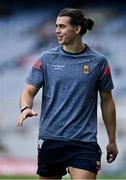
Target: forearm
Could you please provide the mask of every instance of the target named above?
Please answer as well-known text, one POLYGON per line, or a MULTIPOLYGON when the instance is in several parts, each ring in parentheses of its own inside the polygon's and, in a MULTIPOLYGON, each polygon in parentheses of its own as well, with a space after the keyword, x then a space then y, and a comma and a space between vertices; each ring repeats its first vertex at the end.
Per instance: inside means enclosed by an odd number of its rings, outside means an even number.
POLYGON ((23 91, 23 92, 20 98, 20 107, 24 106, 28 106, 28 107, 32 108, 33 104, 33 97, 34 99, 33 95, 28 92, 23 91))
POLYGON ((39 89, 30 85, 27 85, 21 95, 20 100, 20 107, 24 106, 28 106, 28 107, 32 108, 33 104, 34 97, 38 91, 39 89))
POLYGON ((109 142, 115 142, 116 134, 116 114, 115 105, 113 99, 109 99, 111 100, 101 101, 101 106, 103 119, 106 127, 109 140, 109 142))

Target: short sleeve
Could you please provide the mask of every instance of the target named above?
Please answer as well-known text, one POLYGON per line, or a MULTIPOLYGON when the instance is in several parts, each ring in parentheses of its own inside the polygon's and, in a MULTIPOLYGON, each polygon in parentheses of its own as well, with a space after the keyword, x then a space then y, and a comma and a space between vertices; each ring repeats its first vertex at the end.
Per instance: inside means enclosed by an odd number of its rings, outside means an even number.
POLYGON ((43 75, 42 60, 40 59, 36 60, 36 61, 32 67, 32 68, 26 80, 27 83, 33 85, 33 86, 41 88, 43 84, 43 80, 44 76, 43 75))
POLYGON ((111 72, 110 67, 108 63, 107 59, 104 58, 103 61, 101 68, 102 66, 101 71, 101 72, 98 83, 98 90, 101 91, 109 91, 113 89, 114 88, 111 72))

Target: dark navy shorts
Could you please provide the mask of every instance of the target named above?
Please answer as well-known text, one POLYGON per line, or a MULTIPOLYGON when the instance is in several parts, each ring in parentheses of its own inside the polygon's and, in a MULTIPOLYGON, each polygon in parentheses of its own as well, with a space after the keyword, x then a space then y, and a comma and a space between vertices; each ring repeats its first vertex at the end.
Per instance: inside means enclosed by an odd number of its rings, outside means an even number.
POLYGON ((101 150, 97 142, 85 142, 77 141, 69 140, 71 141, 52 140, 39 140, 38 151, 38 166, 37 173, 38 175, 47 177, 52 176, 62 176, 67 174, 67 170, 65 170, 69 167, 72 167, 82 169, 97 174, 98 170, 100 170, 101 160, 101 150))

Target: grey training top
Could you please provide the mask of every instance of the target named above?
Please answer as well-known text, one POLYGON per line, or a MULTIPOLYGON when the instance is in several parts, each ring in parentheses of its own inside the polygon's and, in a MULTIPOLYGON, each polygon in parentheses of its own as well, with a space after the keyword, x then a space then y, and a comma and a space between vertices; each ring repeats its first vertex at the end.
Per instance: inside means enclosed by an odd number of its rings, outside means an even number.
POLYGON ((77 140, 89 142, 90 141, 97 141, 97 99, 98 91, 109 91, 113 89, 113 85, 109 66, 107 61, 105 57, 101 54, 86 45, 86 50, 80 53, 72 54, 64 51, 62 46, 59 46, 43 53, 33 66, 29 76, 27 79, 27 83, 32 85, 36 87, 43 87, 42 103, 40 120, 39 129, 39 138, 42 139, 70 140, 77 140))

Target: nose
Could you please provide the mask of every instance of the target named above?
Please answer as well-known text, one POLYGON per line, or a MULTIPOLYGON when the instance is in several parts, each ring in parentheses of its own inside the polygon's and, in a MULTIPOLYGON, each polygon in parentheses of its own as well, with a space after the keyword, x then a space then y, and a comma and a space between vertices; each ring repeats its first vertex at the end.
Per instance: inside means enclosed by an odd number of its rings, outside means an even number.
POLYGON ((55 33, 58 34, 60 33, 60 28, 58 27, 56 27, 55 33))

